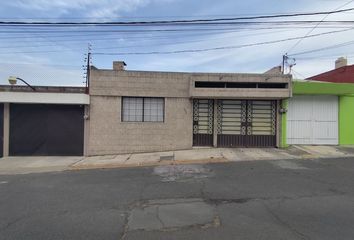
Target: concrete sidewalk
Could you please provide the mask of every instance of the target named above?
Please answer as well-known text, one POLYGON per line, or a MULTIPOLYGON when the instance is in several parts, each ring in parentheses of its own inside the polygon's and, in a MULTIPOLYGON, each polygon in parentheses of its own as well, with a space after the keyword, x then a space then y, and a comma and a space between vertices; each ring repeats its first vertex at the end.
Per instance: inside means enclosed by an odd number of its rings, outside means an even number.
POLYGON ((38 173, 45 172, 51 172, 68 170, 72 165, 79 161, 83 160, 84 157, 65 157, 59 156, 55 157, 38 156, 34 157, 10 157, 0 158, 0 175, 9 174, 7 175, 16 174, 38 173))
POLYGON ((69 170, 105 168, 129 167, 178 164, 201 163, 233 162, 238 161, 273 160, 298 159, 335 158, 354 156, 354 147, 324 146, 293 146, 286 149, 268 148, 194 148, 190 150, 186 150, 162 152, 98 156, 86 157, 12 157, 0 158, 0 174, 20 174, 69 170))
POLYGON ((184 150, 164 152, 129 154, 100 156, 86 157, 70 166, 70 169, 86 169, 103 168, 126 167, 161 165, 177 164, 198 163, 207 163, 228 162, 243 161, 266 160, 302 159, 331 158, 349 157, 354 156, 354 147, 322 146, 293 146, 285 149, 269 148, 196 148, 189 150, 184 150))

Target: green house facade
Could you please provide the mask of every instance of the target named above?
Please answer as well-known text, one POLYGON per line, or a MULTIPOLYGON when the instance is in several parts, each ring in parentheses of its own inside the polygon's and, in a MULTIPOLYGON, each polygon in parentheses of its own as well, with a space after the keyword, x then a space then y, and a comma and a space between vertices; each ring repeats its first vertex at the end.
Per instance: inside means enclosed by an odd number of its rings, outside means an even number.
POLYGON ((282 115, 281 120, 282 129, 280 147, 286 147, 293 144, 324 145, 354 145, 354 84, 344 83, 333 83, 313 81, 300 81, 293 81, 292 87, 293 93, 293 97, 282 101, 282 108, 286 110, 282 115))

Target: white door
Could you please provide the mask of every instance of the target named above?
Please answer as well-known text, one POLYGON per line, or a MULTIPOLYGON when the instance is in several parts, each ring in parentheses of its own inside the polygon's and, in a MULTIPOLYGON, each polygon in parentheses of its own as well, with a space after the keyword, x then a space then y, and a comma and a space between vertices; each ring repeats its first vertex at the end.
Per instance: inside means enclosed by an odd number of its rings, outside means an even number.
POLYGON ((287 118, 287 143, 292 144, 337 145, 338 143, 338 97, 334 96, 320 95, 322 96, 302 95, 298 95, 290 99, 289 102, 287 118))

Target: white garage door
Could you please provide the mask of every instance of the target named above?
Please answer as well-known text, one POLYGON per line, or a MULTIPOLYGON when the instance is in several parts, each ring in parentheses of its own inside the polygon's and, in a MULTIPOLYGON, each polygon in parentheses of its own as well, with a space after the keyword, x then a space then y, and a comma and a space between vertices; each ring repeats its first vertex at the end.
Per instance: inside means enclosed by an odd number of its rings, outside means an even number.
POLYGON ((289 100, 289 104, 287 118, 287 144, 299 144, 338 145, 338 96, 314 96, 298 95, 289 100))

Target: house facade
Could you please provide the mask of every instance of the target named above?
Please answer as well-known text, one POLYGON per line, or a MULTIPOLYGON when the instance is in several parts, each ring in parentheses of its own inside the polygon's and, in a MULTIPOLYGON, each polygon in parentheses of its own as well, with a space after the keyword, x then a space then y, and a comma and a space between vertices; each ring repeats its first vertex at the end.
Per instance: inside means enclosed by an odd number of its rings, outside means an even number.
POLYGON ((325 82, 306 80, 293 81, 293 97, 284 101, 282 107, 288 111, 282 115, 282 127, 283 131, 281 146, 284 147, 294 144, 317 145, 354 145, 354 84, 325 82))
POLYGON ((293 97, 287 100, 283 101, 283 108, 288 109, 287 113, 282 115, 282 125, 283 133, 281 146, 285 147, 292 144, 337 145, 354 145, 354 65, 347 65, 347 58, 339 57, 334 64, 334 69, 311 77, 306 80, 295 80, 293 83, 293 97))
POLYGON ((92 67, 90 73, 90 103, 88 111, 88 117, 85 123, 85 155, 96 155, 190 149, 194 146, 223 147, 273 147, 280 146, 281 138, 281 101, 292 96, 291 75, 276 74, 196 73, 129 71, 124 69, 125 62, 113 62, 113 69, 99 69, 92 67))
POLYGON ((84 155, 88 156, 189 149, 196 147, 285 147, 293 144, 354 145, 354 84, 346 83, 336 83, 306 80, 292 80, 291 76, 279 73, 278 68, 262 74, 222 73, 194 73, 172 72, 136 71, 125 70, 125 62, 113 62, 113 69, 99 69, 91 67, 89 88, 36 86, 36 92, 26 86, 0 86, 0 156, 73 155, 84 155))

